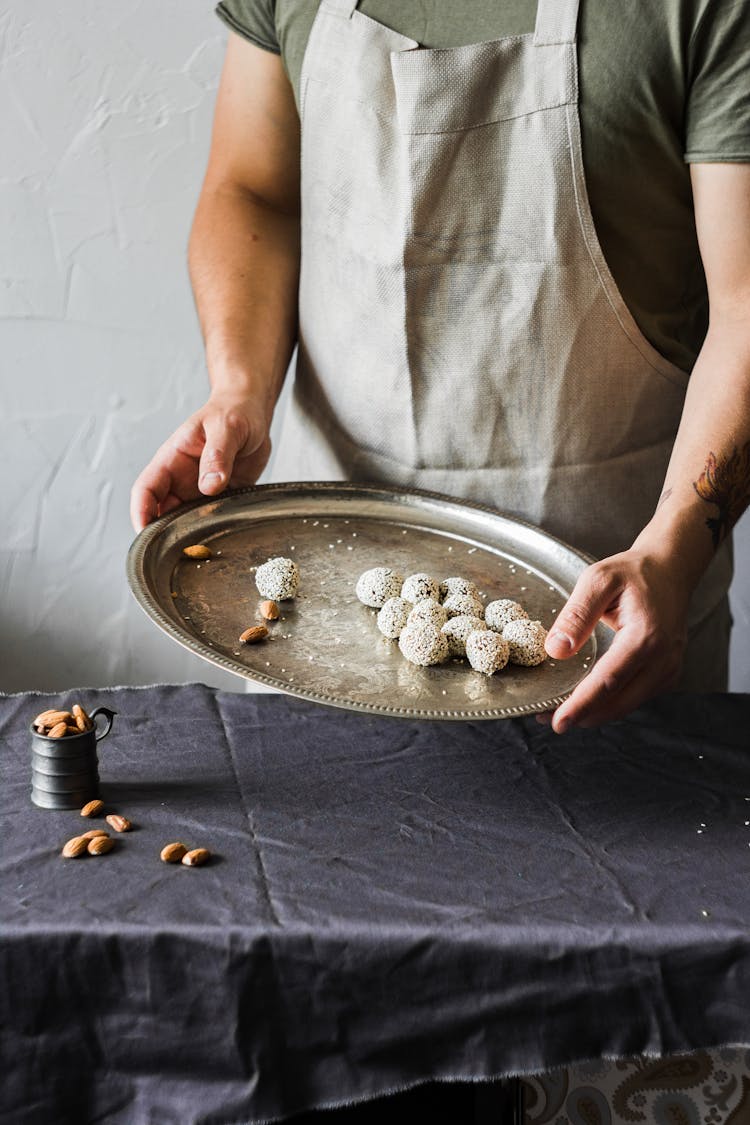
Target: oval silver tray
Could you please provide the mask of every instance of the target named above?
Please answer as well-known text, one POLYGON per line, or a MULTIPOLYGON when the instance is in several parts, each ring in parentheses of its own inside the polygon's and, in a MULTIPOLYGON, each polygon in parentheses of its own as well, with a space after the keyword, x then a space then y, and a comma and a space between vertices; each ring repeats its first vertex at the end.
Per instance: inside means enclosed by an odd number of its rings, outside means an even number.
POLYGON ((302 698, 357 711, 422 719, 461 720, 493 719, 550 710, 566 698, 608 645, 613 633, 601 624, 580 654, 564 662, 548 660, 534 669, 510 666, 490 678, 473 671, 464 660, 424 669, 410 664, 401 656, 397 643, 383 638, 376 626, 376 612, 360 604, 353 591, 360 572, 377 565, 389 565, 404 575, 423 570, 440 579, 458 574, 476 582, 487 601, 502 597, 518 600, 549 629, 590 558, 536 528, 488 508, 435 494, 377 485, 308 482, 260 486, 189 504, 149 525, 133 542, 128 557, 128 581, 139 604, 165 633, 197 655, 236 674, 302 698), (246 647, 237 641, 242 630, 260 621, 254 569, 273 555, 295 558, 302 575, 297 599, 281 603, 281 614, 264 642, 246 647), (201 563, 182 556, 183 547, 197 543, 210 544, 214 557, 201 563))

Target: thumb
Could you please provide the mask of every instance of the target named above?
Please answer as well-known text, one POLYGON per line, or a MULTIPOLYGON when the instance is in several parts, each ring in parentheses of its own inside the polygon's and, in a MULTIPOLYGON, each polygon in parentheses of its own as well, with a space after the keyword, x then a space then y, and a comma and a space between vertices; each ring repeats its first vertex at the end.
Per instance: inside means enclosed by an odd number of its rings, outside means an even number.
POLYGON ((225 419, 215 417, 204 420, 205 443, 200 458, 198 478, 198 485, 201 492, 206 495, 214 495, 228 486, 236 456, 245 441, 245 435, 240 432, 239 427, 227 424, 225 419))
POLYGON ((612 577, 592 565, 581 575, 572 593, 558 616, 546 639, 545 646, 548 655, 555 659, 564 659, 577 653, 588 639, 601 618, 611 605, 616 592, 616 583, 612 577))

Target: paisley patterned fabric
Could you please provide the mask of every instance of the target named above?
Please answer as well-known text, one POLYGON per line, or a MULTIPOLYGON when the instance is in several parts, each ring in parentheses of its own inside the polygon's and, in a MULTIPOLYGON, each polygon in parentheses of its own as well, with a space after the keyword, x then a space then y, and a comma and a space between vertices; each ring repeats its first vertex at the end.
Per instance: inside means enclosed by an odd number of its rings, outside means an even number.
POLYGON ((624 1061, 598 1060, 524 1079, 525 1097, 525 1125, 683 1125, 750 1125, 750 1050, 744 1048, 723 1048, 660 1059, 636 1058, 624 1061))

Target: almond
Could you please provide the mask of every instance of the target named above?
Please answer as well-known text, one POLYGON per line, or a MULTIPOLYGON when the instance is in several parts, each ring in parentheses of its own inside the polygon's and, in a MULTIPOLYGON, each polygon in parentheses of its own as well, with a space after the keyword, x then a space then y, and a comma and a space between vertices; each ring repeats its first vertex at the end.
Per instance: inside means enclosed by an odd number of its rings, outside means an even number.
POLYGON ((46 720, 52 715, 56 713, 52 710, 49 709, 38 714, 33 721, 34 726, 42 726, 46 725, 46 720))
POLYGON ((68 723, 65 728, 65 734, 68 736, 77 736, 85 732, 76 725, 72 726, 68 723))
POLYGON ((88 817, 97 816, 101 814, 104 808, 104 801, 97 799, 88 802, 80 811, 80 816, 88 817))
POLYGON ((74 717, 70 711, 57 709, 50 709, 39 714, 34 721, 34 725, 42 725, 47 727, 51 727, 61 722, 74 722, 74 717))
POLYGON ((90 855, 99 855, 106 854, 114 848, 115 844, 115 840, 108 836, 99 836, 88 840, 87 845, 87 850, 90 855))
POLYGON ((280 610, 278 604, 272 600, 265 600, 260 605, 259 610, 262 617, 267 620, 275 620, 279 618, 280 610))
POLYGON ((180 842, 172 842, 163 847, 160 854, 160 859, 166 863, 179 863, 187 853, 187 848, 180 842))
POLYGON ((80 731, 85 731, 91 729, 94 724, 83 707, 78 704, 74 704, 72 708, 72 712, 76 725, 80 731))
POLYGON ((132 827, 130 820, 123 816, 118 814, 110 814, 105 817, 107 823, 118 832, 123 832, 130 831, 132 827))
POLYGON ((82 834, 81 838, 88 840, 99 837, 106 837, 110 834, 102 829, 94 829, 86 832, 82 834))
POLYGON ((63 737, 66 735, 68 729, 67 724, 63 721, 61 721, 52 726, 48 733, 48 737, 55 739, 63 737))
POLYGON ((68 840, 63 847, 61 853, 64 858, 77 858, 86 853, 90 841, 83 836, 77 836, 68 840))
POLYGON ((210 851, 205 848, 197 848, 187 852, 183 857, 181 861, 183 865, 190 866, 197 866, 204 865, 209 859, 211 855, 210 851))
POLYGON ((264 625, 256 625, 248 628, 239 636, 239 641, 244 644, 253 644, 259 642, 268 636, 269 631, 264 625))
POLYGON ((183 555, 193 559, 205 560, 212 558, 212 551, 207 545, 201 544, 197 544, 183 548, 183 555))

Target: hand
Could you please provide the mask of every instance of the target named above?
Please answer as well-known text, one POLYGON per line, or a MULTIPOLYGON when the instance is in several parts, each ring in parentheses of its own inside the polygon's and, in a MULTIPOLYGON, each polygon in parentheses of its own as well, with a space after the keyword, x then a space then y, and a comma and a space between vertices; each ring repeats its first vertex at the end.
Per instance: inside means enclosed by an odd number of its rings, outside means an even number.
POLYGON ((612 645, 564 703, 557 708, 550 720, 555 733, 563 733, 572 726, 591 727, 623 717, 651 697, 674 686, 680 674, 687 636, 687 611, 692 585, 678 574, 673 561, 661 559, 634 548, 587 567, 547 637, 546 650, 554 660, 563 660, 579 652, 600 620, 617 632, 612 645))
POLYGON ((154 519, 201 495, 212 496, 229 487, 240 487, 254 484, 267 464, 271 448, 267 423, 253 402, 224 394, 212 394, 207 403, 187 420, 161 447, 137 479, 131 491, 130 515, 134 529, 138 532, 154 519))

